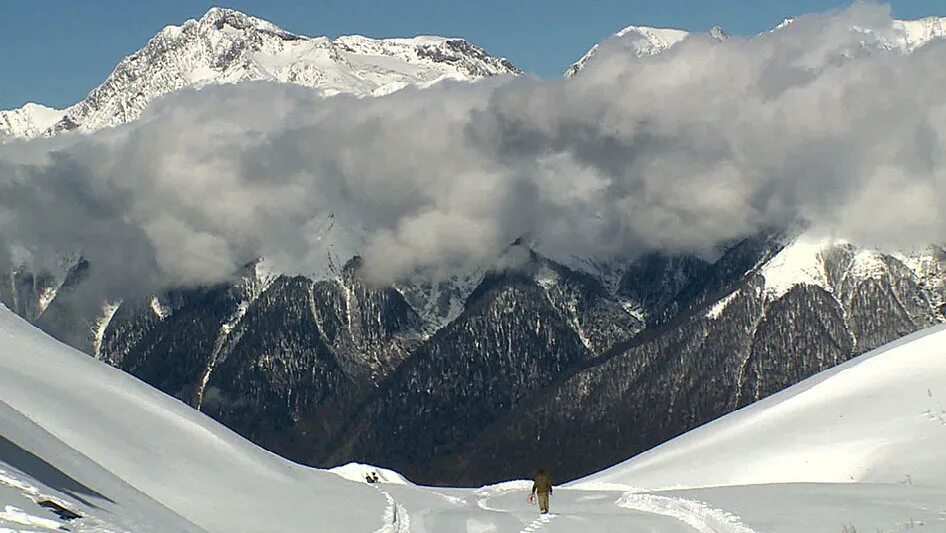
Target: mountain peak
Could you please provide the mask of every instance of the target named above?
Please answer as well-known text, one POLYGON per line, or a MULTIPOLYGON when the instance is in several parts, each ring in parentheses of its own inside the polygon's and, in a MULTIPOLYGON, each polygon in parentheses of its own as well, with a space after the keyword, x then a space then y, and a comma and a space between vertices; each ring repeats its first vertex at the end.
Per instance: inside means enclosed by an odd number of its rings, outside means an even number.
POLYGON ((200 18, 200 22, 205 23, 214 23, 219 20, 223 20, 230 18, 246 19, 250 17, 244 13, 235 9, 218 6, 213 6, 207 10, 207 12, 200 18))
MULTIPOLYGON (((910 52, 934 40, 946 38, 946 17, 932 16, 914 20, 892 20, 892 32, 887 32, 882 38, 881 45, 885 48, 910 52)), ((639 57, 651 56, 661 53, 691 35, 683 30, 642 26, 627 26, 607 39, 619 41, 631 53, 639 57)), ((573 77, 598 53, 601 42, 593 46, 586 54, 566 70, 565 77, 573 77)), ((713 26, 706 34, 717 41, 726 41, 730 36, 719 26, 713 26)), ((791 17, 785 19, 767 33, 783 30, 797 20, 791 17)))
POLYGON ((720 26, 716 25, 711 28, 708 33, 713 38, 722 41, 728 39, 729 37, 728 33, 723 30, 720 26))
MULTIPOLYGON (((623 28, 608 39, 619 43, 630 53, 638 57, 644 57, 659 54, 690 35, 688 31, 671 28, 661 28, 631 25, 623 28)), ((566 70, 565 77, 571 77, 578 73, 599 51, 600 43, 594 45, 584 56, 566 70)))
POLYGON ((31 102, 29 102, 16 109, 0 111, 0 138, 5 136, 16 137, 30 137, 38 135, 61 119, 66 111, 31 102))
POLYGON ((276 34, 295 37, 297 36, 268 21, 248 15, 240 11, 234 9, 214 6, 210 8, 196 23, 203 29, 212 28, 218 30, 223 30, 227 27, 238 30, 251 30, 264 31, 276 34))
POLYGON ((212 7, 200 18, 165 27, 142 48, 123 59, 107 79, 83 100, 65 111, 39 114, 53 120, 33 120, 30 108, 0 112, 0 135, 27 138, 72 130, 89 131, 135 121, 155 98, 184 88, 249 81, 266 81, 299 85, 321 90, 326 95, 343 93, 359 96, 381 96, 408 86, 424 87, 444 79, 472 81, 500 74, 518 74, 518 70, 505 59, 492 57, 482 49, 464 40, 433 36, 393 39, 375 39, 359 36, 340 37, 334 40, 324 37, 308 37, 291 33, 272 23, 229 8, 212 7))

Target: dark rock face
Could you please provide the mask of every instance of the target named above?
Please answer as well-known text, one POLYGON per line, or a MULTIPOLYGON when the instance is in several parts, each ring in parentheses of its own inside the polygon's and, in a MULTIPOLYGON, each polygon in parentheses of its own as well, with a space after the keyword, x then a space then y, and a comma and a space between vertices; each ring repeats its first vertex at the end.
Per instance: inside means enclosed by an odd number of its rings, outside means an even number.
POLYGON ((221 285, 215 287, 176 292, 164 297, 174 311, 163 320, 153 312, 148 302, 125 303, 118 309, 105 330, 98 357, 191 405, 195 405, 202 375, 213 353, 221 324, 227 321, 237 301, 230 287, 221 285))
POLYGON ((303 278, 279 278, 246 311, 239 323, 220 344, 204 374, 206 385, 197 402, 203 411, 264 446, 290 456, 308 452, 307 448, 321 443, 312 440, 313 434, 322 437, 334 434, 344 414, 371 386, 365 372, 355 369, 339 358, 322 336, 313 318, 311 302, 312 282, 303 278))
POLYGON ((40 302, 43 292, 53 286, 54 282, 48 274, 40 273, 35 274, 26 270, 15 270, 9 273, 8 277, 0 287, 0 300, 16 313, 30 320, 36 320, 42 313, 40 302))
POLYGON ((502 420, 486 429, 460 453, 459 464, 480 466, 465 469, 456 475, 468 483, 481 483, 485 476, 499 480, 543 464, 564 480, 611 465, 673 437, 694 426, 733 410, 740 365, 752 342, 751 332, 761 313, 760 300, 749 290, 730 302, 726 312, 718 321, 695 314, 660 329, 646 332, 589 367, 543 390, 524 403, 525 408, 510 413, 502 420))
POLYGON ((472 296, 466 312, 419 347, 373 400, 352 433, 348 444, 334 456, 339 463, 347 456, 376 458, 379 463, 415 471, 425 477, 433 477, 434 473, 425 474, 426 464, 450 456, 456 449, 477 436, 480 431, 504 413, 520 407, 523 400, 591 356, 577 334, 542 294, 543 290, 530 279, 508 275, 487 278, 477 293, 472 296))
POLYGON ((816 273, 778 288, 766 276, 794 277, 790 261, 773 274, 784 245, 779 236, 765 235, 731 244, 714 260, 653 255, 621 268, 618 284, 572 270, 531 252, 528 262, 515 270, 486 273, 472 286, 458 279, 407 287, 371 287, 360 280, 355 259, 330 280, 267 275, 251 264, 240 279, 213 287, 172 291, 149 299, 129 298, 105 310, 80 307, 81 267, 73 270, 49 304, 39 297, 55 281, 18 271, 0 291, 2 301, 59 338, 129 372, 201 410, 259 444, 295 460, 324 467, 355 460, 394 467, 420 483, 477 484, 518 477, 540 465, 553 469, 559 479, 576 477, 610 465, 887 342, 943 320, 940 308, 946 300, 946 254, 936 249, 918 258, 887 255, 838 244, 821 249, 802 266, 816 273), (450 314, 457 301, 466 301, 461 313, 450 314))
POLYGON ((742 407, 788 387, 816 373, 845 361, 853 355, 855 340, 847 326, 841 307, 831 295, 821 288, 801 285, 795 287, 782 297, 768 305, 755 328, 751 348, 739 373, 740 385, 736 399, 736 407, 742 407))
POLYGON ((669 256, 657 253, 646 256, 629 266, 620 282, 619 292, 633 301, 639 302, 646 312, 649 326, 656 326, 672 320, 682 311, 702 301, 723 296, 727 290, 744 279, 747 273, 776 253, 781 246, 778 233, 766 233, 734 243, 714 262, 691 256, 669 256))
POLYGON ((168 294, 161 297, 167 316, 157 317, 152 304, 122 307, 109 324, 100 357, 203 411, 262 446, 305 462, 321 456, 354 407, 405 357, 408 349, 417 342, 418 317, 398 292, 391 288, 373 289, 358 281, 354 261, 337 280, 314 282, 306 278, 280 276, 261 284, 251 273, 235 284, 168 294))

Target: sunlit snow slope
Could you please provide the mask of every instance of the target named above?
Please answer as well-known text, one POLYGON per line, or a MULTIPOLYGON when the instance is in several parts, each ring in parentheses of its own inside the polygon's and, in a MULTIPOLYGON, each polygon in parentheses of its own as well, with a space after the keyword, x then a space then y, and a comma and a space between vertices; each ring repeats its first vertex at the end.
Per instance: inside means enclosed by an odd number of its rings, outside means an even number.
POLYGON ((63 346, 0 306, 0 533, 72 530, 78 533, 133 532, 445 532, 574 532, 644 531, 662 533, 835 533, 855 524, 859 531, 945 530, 946 512, 941 445, 946 435, 946 409, 938 400, 946 391, 946 327, 929 330, 867 355, 608 470, 554 491, 551 515, 540 517, 526 499, 531 482, 514 481, 477 489, 417 487, 390 470, 352 464, 326 472, 295 465, 254 446, 198 412, 119 371, 63 346), (70 521, 47 507, 58 504, 82 516, 70 521), (370 485, 361 480, 376 472, 381 483, 370 485))
POLYGON ((615 483, 651 489, 802 482, 837 483, 897 483, 946 488, 946 462, 942 461, 946 430, 946 326, 939 326, 907 337, 812 378, 764 400, 697 429, 626 462, 584 479, 581 483, 615 483))
MULTIPOLYGON (((383 525, 382 513, 387 504, 382 494, 366 485, 347 481, 336 475, 295 465, 255 446, 200 413, 124 373, 58 343, 0 306, 0 436, 10 443, 8 447, 42 458, 48 465, 47 471, 61 473, 86 489, 74 489, 95 507, 108 509, 113 501, 122 507, 122 517, 116 521, 132 531, 269 531, 277 523, 290 530, 333 529, 330 524, 352 531, 375 531, 383 525)), ((10 477, 43 481, 35 461, 28 464, 10 477)), ((8 452, 0 449, 0 469, 12 473, 17 466, 8 452)))

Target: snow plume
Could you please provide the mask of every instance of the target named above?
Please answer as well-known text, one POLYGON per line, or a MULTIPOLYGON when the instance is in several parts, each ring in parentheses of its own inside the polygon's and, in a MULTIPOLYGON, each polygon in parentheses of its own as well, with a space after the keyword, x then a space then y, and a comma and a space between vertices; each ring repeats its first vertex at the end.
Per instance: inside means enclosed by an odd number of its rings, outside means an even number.
POLYGON ((111 279, 144 278, 153 283, 200 284, 218 280, 261 254, 285 272, 318 272, 336 243, 323 227, 329 214, 335 227, 358 235, 367 277, 385 283, 424 271, 493 264, 511 242, 523 237, 552 256, 631 256, 651 250, 709 254, 718 244, 766 229, 801 222, 826 233, 878 245, 907 246, 946 241, 946 160, 946 42, 933 42, 909 54, 887 44, 898 38, 886 7, 859 3, 841 12, 801 17, 781 29, 749 39, 693 36, 656 56, 639 58, 607 43, 578 75, 568 80, 504 79, 471 84, 445 82, 423 90, 407 89, 381 98, 324 97, 312 90, 288 85, 250 83, 180 92, 154 104, 139 122, 87 136, 72 136, 0 146, 0 234, 6 242, 30 250, 80 249, 96 270, 111 279))

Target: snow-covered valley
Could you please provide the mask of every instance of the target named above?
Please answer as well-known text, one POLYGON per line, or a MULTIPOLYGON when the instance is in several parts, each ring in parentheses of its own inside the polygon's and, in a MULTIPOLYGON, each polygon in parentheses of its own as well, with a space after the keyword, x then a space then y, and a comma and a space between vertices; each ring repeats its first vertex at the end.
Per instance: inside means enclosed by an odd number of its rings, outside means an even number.
POLYGON ((202 414, 119 371, 56 342, 3 307, 0 320, 0 531, 54 531, 62 527, 81 532, 158 531, 391 531, 529 531, 638 531, 722 533, 829 533, 853 526, 860 531, 942 531, 946 526, 946 471, 940 458, 946 431, 946 409, 940 399, 946 395, 946 327, 934 327, 879 349, 602 472, 560 487, 553 493, 552 514, 543 517, 525 500, 531 483, 517 480, 476 489, 417 487, 391 471, 355 464, 327 472, 295 465, 253 445, 202 414), (57 507, 80 516, 67 521, 48 507, 57 507), (361 481, 370 471, 381 474, 377 485, 361 481))

